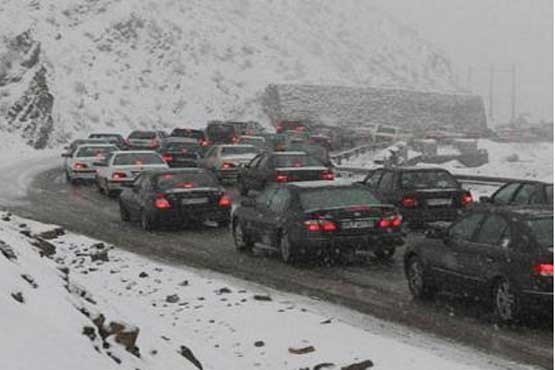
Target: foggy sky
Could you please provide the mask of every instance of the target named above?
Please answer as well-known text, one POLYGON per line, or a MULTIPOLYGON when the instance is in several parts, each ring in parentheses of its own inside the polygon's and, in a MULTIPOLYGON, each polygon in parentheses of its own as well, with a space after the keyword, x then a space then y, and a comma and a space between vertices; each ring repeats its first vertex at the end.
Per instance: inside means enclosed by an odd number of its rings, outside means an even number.
MULTIPOLYGON (((416 30, 420 36, 442 50, 449 56, 458 75, 460 84, 466 87, 468 66, 474 66, 472 86, 474 92, 483 94, 487 103, 489 65, 493 64, 500 69, 510 69, 512 63, 516 63, 519 84, 517 99, 517 112, 529 112, 537 119, 552 120, 553 104, 553 0, 373 0, 376 6, 386 11, 400 22, 416 30)), ((510 73, 500 73, 495 76, 494 118, 499 123, 510 118, 510 99, 511 77, 510 73)))

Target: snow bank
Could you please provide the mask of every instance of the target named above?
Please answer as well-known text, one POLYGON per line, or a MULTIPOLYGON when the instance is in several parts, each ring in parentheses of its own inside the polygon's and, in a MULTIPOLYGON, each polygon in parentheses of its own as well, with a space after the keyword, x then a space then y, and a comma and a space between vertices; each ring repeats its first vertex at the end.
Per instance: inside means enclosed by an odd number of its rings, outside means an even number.
POLYGON ((0 368, 33 370, 56 369, 194 369, 199 362, 203 369, 286 369, 315 368, 317 364, 330 363, 329 369, 339 369, 349 364, 371 361, 376 369, 483 369, 526 368, 430 337, 338 307, 295 295, 283 293, 222 275, 154 262, 108 246, 86 237, 60 231, 52 232, 53 227, 0 212, 0 238, 13 252, 0 253, 0 329, 3 354, 0 358, 0 368), (107 322, 124 322, 129 329, 138 330, 134 353, 129 352, 110 335, 103 340, 98 326, 92 323, 101 313, 107 322), (42 250, 55 248, 55 253, 48 258, 41 258, 32 243, 37 243, 37 233, 42 233, 42 250))

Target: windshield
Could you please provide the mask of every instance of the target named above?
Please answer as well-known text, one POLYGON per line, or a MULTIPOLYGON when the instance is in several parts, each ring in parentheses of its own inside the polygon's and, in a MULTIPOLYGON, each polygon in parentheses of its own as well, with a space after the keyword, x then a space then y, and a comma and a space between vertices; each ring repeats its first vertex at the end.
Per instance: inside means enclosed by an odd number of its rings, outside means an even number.
POLYGON ((76 155, 76 157, 97 157, 102 158, 106 157, 106 154, 110 153, 110 152, 118 150, 116 147, 112 146, 108 146, 104 147, 81 147, 78 151, 76 155))
POLYGON ((131 139, 153 139, 156 137, 156 133, 155 132, 141 131, 134 131, 136 132, 132 132, 129 137, 131 139))
POLYGON ((218 182, 214 177, 206 173, 171 173, 169 174, 163 174, 157 177, 155 183, 156 183, 155 187, 160 190, 166 190, 180 188, 190 189, 202 187, 218 187, 218 182))
POLYGON ((165 149, 169 151, 187 153, 192 152, 192 153, 201 151, 201 149, 199 145, 195 143, 181 143, 177 142, 175 143, 168 143, 165 145, 165 149))
POLYGON ((199 139, 203 139, 204 137, 204 132, 200 131, 201 130, 181 129, 174 129, 171 134, 171 136, 180 137, 190 138, 199 139))
POLYGON ((155 153, 122 153, 118 154, 114 160, 114 165, 138 165, 163 164, 165 163, 159 155, 155 153))
POLYGON ((257 154, 257 152, 255 148, 251 146, 232 146, 228 147, 223 147, 221 151, 222 156, 240 155, 245 154, 257 154))
POLYGON ((459 184, 452 175, 445 171, 410 171, 401 173, 401 187, 407 189, 424 189, 459 188, 459 184))
POLYGON ((381 203, 367 190, 354 187, 329 187, 325 188, 320 188, 312 189, 301 192, 300 197, 302 207, 304 210, 319 209, 328 209, 342 207, 347 207, 361 205, 377 205, 381 203))
POLYGON ((274 165, 276 168, 293 167, 304 167, 319 166, 323 166, 322 162, 315 158, 305 154, 301 154, 295 155, 276 155, 274 158, 274 165))
POLYGON ((553 246, 553 217, 544 217, 546 218, 541 218, 529 220, 525 223, 531 228, 533 235, 540 246, 546 248, 553 246))

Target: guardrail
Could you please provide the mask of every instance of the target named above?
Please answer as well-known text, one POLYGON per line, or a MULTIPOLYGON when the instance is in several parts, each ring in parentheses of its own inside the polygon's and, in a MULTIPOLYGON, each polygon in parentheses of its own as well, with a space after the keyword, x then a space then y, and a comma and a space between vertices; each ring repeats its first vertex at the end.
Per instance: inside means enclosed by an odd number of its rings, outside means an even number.
MULTIPOLYGON (((484 176, 478 175, 456 174, 456 173, 452 175, 461 182, 468 184, 480 185, 495 186, 499 186, 509 182, 514 182, 525 181, 527 180, 512 178, 504 177, 484 176)), ((337 173, 347 175, 347 177, 366 175, 371 169, 360 167, 336 166, 335 169, 337 173)))
POLYGON ((370 151, 376 150, 383 149, 392 144, 384 141, 379 143, 371 143, 358 146, 354 148, 339 152, 335 153, 330 153, 330 158, 335 162, 339 164, 344 160, 347 160, 354 156, 360 155, 370 151))

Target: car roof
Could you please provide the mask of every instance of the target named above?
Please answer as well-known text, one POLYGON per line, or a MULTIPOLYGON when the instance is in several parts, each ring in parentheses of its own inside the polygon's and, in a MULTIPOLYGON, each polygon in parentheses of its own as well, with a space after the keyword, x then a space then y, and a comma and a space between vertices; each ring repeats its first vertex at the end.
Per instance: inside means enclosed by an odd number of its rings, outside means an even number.
POLYGON ((117 148, 117 146, 113 144, 107 143, 85 143, 76 147, 76 151, 77 151, 82 148, 88 147, 95 148, 99 148, 108 147, 117 148))
POLYGON ((521 179, 523 180, 518 180, 509 182, 504 185, 513 184, 532 184, 549 185, 553 186, 553 183, 550 183, 542 181, 537 180, 521 179))
POLYGON ((178 137, 169 137, 164 140, 165 143, 185 143, 198 144, 198 143, 197 139, 192 138, 178 137))
POLYGON ((171 131, 177 131, 175 130, 183 131, 198 132, 202 132, 204 131, 200 129, 186 128, 182 128, 176 127, 178 128, 175 128, 171 131))
POLYGON ((143 175, 151 177, 157 176, 163 174, 203 174, 210 173, 206 170, 201 168, 194 167, 196 168, 179 168, 161 169, 163 168, 157 169, 151 169, 143 171, 143 175))
POLYGON ((121 150, 113 152, 114 155, 121 154, 159 154, 155 151, 151 150, 130 150, 126 151, 121 150))
POLYGON ((100 132, 94 132, 89 134, 89 138, 91 138, 91 136, 101 135, 102 136, 114 136, 121 137, 123 136, 119 133, 100 132))
POLYGON ((378 170, 389 170, 399 172, 414 172, 433 171, 437 171, 450 172, 444 168, 439 167, 435 166, 418 167, 398 166, 395 167, 381 167, 373 170, 371 171, 378 170))
POLYGON ((358 184, 354 183, 350 180, 344 179, 337 179, 332 181, 326 180, 308 181, 290 182, 284 184, 285 187, 304 190, 305 189, 330 188, 345 187, 355 186, 359 186, 358 184))
POLYGON ((307 155, 309 154, 303 151, 281 151, 279 152, 273 152, 274 155, 282 156, 289 155, 307 155))
POLYGON ((245 144, 223 144, 221 145, 217 145, 222 148, 235 147, 251 148, 255 148, 254 147, 253 145, 245 144))
POLYGON ((266 139, 262 136, 250 135, 240 135, 240 139, 246 138, 247 139, 256 139, 262 140, 266 139))

